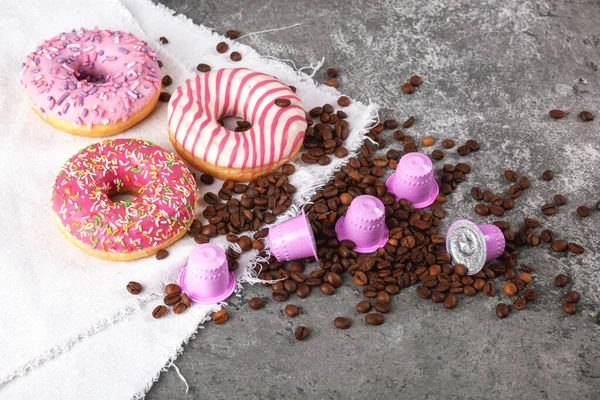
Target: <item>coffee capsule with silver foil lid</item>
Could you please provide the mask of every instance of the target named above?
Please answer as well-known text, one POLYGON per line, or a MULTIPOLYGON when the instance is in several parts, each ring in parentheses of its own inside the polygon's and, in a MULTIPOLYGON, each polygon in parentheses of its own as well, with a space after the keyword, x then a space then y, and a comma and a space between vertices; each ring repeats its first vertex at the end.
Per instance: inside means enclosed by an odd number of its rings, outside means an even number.
POLYGON ((461 219, 452 223, 447 232, 446 237, 446 244, 447 252, 452 256, 454 263, 464 264, 467 268, 469 276, 475 274, 481 270, 486 263, 498 257, 504 252, 505 246, 505 239, 501 230, 493 224, 485 224, 477 225, 470 221, 465 219, 461 219))

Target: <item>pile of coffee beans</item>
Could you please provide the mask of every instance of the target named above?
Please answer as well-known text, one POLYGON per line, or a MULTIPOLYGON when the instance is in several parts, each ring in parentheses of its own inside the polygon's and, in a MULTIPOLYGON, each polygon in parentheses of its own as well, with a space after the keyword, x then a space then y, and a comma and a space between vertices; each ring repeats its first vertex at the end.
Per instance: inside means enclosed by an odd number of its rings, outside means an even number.
MULTIPOLYGON (((341 110, 334 111, 334 107, 330 104, 325 104, 321 107, 316 107, 310 110, 307 119, 308 126, 306 130, 304 141, 304 151, 301 156, 302 161, 308 164, 328 165, 331 161, 331 154, 340 159, 348 155, 348 151, 343 145, 349 134, 347 120, 346 122, 347 114, 341 110)), ((347 104, 341 97, 337 103, 347 104)))
MULTIPOLYGON (((187 294, 183 293, 178 285, 174 284, 167 284, 164 290, 165 292, 164 300, 164 305, 159 305, 154 308, 152 312, 152 316, 157 319, 162 317, 168 312, 168 308, 165 306, 170 306, 175 314, 180 314, 186 310, 187 308, 191 306, 191 301, 187 294)), ((136 295, 142 292, 143 288, 141 284, 134 281, 132 281, 127 284, 126 288, 129 293, 136 295)))

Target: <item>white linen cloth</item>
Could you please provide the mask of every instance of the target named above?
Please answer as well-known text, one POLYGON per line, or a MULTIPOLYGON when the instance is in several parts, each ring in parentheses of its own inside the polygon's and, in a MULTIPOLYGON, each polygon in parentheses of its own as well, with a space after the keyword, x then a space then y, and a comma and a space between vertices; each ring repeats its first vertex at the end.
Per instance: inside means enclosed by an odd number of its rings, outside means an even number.
MULTIPOLYGON (((169 248, 169 258, 159 261, 152 257, 129 262, 109 262, 89 256, 68 242, 57 229, 51 216, 50 198, 52 184, 61 165, 80 149, 99 140, 71 135, 54 129, 34 115, 19 84, 19 69, 26 56, 43 39, 72 28, 96 26, 132 32, 155 48, 164 64, 162 74, 169 74, 175 82, 165 90, 171 92, 186 79, 196 73, 196 65, 202 61, 215 69, 225 67, 246 67, 274 75, 287 84, 294 85, 307 110, 325 103, 335 104, 340 93, 334 89, 320 85, 280 61, 263 57, 246 45, 230 41, 191 21, 147 0, 105 0, 101 2, 10 0, 4 2, 0 20, 0 35, 5 39, 0 51, 0 115, 3 127, 0 144, 0 222, 0 299, 4 305, 0 317, 0 398, 82 398, 119 398, 142 397, 163 368, 176 358, 183 345, 217 306, 194 306, 181 315, 154 320, 150 311, 161 302, 162 288, 177 277, 195 243, 187 236, 169 248), (231 49, 242 53, 242 61, 235 63, 226 56, 215 51, 216 43, 228 40, 231 49), (133 297, 124 289, 130 279, 143 283, 145 291, 133 297), (159 36, 168 36, 170 43, 161 46, 159 36)), ((343 161, 335 160, 327 167, 303 165, 298 156, 294 161, 298 170, 290 179, 298 190, 294 199, 296 205, 304 204, 316 187, 325 183, 343 161)), ((173 152, 167 135, 166 104, 160 103, 143 122, 116 137, 137 137, 150 140, 173 152)), ((350 134, 345 146, 352 152, 357 150, 376 114, 376 106, 353 101, 347 109, 350 134)), ((246 264, 253 255, 245 255, 238 272, 241 283, 253 279, 246 264)), ((219 181, 212 188, 199 184, 199 199, 206 191, 219 187, 219 181)), ((198 217, 206 205, 201 199, 198 205, 198 217)), ((223 236, 213 242, 226 247, 223 236)))

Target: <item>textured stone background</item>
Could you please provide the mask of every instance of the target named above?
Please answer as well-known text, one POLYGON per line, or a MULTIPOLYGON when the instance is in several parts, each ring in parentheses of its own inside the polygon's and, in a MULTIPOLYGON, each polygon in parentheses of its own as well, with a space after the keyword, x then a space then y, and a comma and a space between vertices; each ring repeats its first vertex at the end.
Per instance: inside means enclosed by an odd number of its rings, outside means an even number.
MULTIPOLYGON (((579 204, 593 205, 600 198, 599 89, 600 3, 596 1, 549 1, 415 0, 331 1, 225 0, 221 1, 163 0, 164 4, 222 33, 231 28, 250 32, 302 23, 300 27, 240 39, 262 53, 306 65, 326 57, 325 67, 339 68, 341 89, 352 98, 380 103, 383 117, 403 120, 412 114, 419 120, 410 131, 417 139, 430 134, 440 141, 448 136, 458 142, 475 137, 483 149, 463 159, 473 165, 473 171, 449 200, 444 228, 454 219, 468 217, 480 223, 493 220, 475 216, 469 190, 474 185, 500 192, 509 188, 501 175, 507 167, 531 178, 532 184, 505 218, 516 223, 526 216, 537 217, 560 237, 586 246, 584 256, 553 255, 547 245, 521 251, 521 261, 535 268, 534 286, 539 298, 523 312, 514 311, 505 321, 494 316, 495 305, 507 296, 460 298, 459 306, 452 311, 418 298, 412 288, 395 297, 384 326, 367 327, 353 308, 362 297, 350 279, 330 298, 315 292, 305 299, 291 299, 304 312, 293 320, 282 315, 283 305, 270 300, 262 311, 251 311, 246 302, 253 296, 270 297, 269 288, 251 287, 229 307, 230 321, 220 327, 209 323, 187 347, 176 363, 191 386, 188 395, 174 371, 163 373, 148 395, 149 399, 225 398, 451 398, 598 399, 600 395, 600 326, 594 319, 600 308, 599 229, 600 211, 583 220, 574 213, 579 204), (553 286, 553 277, 560 272, 568 273, 583 298, 574 317, 561 312, 562 290, 553 286), (538 209, 558 192, 569 199, 555 217, 544 217, 538 209), (425 80, 417 94, 406 96, 399 87, 414 72, 425 80), (295 342, 291 329, 300 324, 308 326, 312 335, 303 342, 295 342), (331 323, 336 316, 349 316, 355 324, 347 331, 336 330, 331 323), (550 120, 546 113, 554 107, 569 111, 566 120, 550 120), (592 111, 599 119, 585 124, 576 117, 583 108, 592 111), (556 177, 549 183, 540 179, 544 169, 553 169, 556 177)), ((459 157, 451 150, 444 161, 456 163, 459 157)), ((324 83, 325 68, 315 77, 324 83)), ((498 290, 504 280, 496 280, 498 290)))

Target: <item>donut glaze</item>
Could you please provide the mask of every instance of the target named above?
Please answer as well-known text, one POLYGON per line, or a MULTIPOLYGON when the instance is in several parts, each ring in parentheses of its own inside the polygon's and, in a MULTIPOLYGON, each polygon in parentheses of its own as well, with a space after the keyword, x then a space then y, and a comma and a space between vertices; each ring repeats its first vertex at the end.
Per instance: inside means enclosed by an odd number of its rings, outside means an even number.
POLYGON ((185 84, 179 87, 171 98, 168 109, 168 122, 170 138, 178 152, 191 164, 201 170, 225 179, 250 180, 258 176, 270 173, 295 155, 302 145, 307 125, 304 108, 301 101, 289 87, 270 75, 242 68, 209 71, 185 82, 185 84), (235 116, 251 122, 252 128, 244 132, 231 131, 222 126, 217 120, 227 116, 235 116), (290 101, 290 105, 286 107, 275 106, 276 99, 285 99, 290 101))
POLYGON ((196 201, 196 186, 190 171, 179 157, 149 142, 137 139, 117 139, 98 142, 82 150, 67 161, 58 174, 53 189, 52 208, 60 228, 75 244, 97 257, 112 259, 134 259, 155 253, 184 234, 193 220, 196 201), (138 195, 134 201, 114 202, 108 197, 115 193, 126 193, 138 195))
POLYGON ((20 83, 25 90, 35 111, 48 122, 56 126, 58 122, 64 122, 59 127, 73 133, 91 136, 102 136, 118 133, 142 119, 138 114, 144 111, 147 115, 156 103, 161 88, 160 71, 157 61, 156 53, 149 48, 147 43, 126 32, 94 29, 90 30, 83 28, 66 33, 62 33, 39 44, 36 50, 29 54, 22 65, 20 83), (94 132, 96 126, 109 128, 99 128, 94 132))

